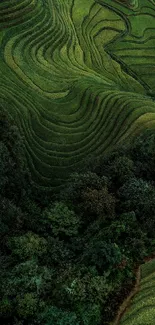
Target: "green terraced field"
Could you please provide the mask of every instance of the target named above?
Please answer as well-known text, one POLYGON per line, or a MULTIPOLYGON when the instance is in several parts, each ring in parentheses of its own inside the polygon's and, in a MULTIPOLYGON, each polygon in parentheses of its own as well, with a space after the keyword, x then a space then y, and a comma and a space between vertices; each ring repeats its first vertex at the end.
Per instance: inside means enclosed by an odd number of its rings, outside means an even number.
POLYGON ((155 323, 155 260, 146 263, 141 266, 141 275, 140 290, 134 298, 129 309, 124 315, 121 321, 120 320, 120 325, 154 325, 155 323))
POLYGON ((155 1, 151 0, 116 0, 2 0, 0 6, 0 101, 7 109, 16 122, 24 138, 26 159, 34 180, 39 185, 58 188, 67 177, 70 171, 80 165, 82 160, 90 154, 99 155, 120 143, 129 140, 146 128, 155 128, 155 59, 155 1))

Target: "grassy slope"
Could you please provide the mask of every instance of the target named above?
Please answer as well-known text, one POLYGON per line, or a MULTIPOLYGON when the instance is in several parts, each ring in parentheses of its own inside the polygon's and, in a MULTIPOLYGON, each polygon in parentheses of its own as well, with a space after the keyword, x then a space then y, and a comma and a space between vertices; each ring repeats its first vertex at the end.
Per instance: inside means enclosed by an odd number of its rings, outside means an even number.
POLYGON ((141 266, 141 276, 140 289, 139 293, 135 296, 132 302, 130 307, 123 317, 120 323, 120 325, 154 325, 155 315, 155 292, 154 288, 155 284, 155 260, 153 260, 141 266))
POLYGON ((124 6, 117 1, 103 0, 6 0, 0 3, 0 41, 1 45, 0 60, 0 99, 6 106, 18 125, 25 141, 25 150, 27 161, 34 179, 40 185, 59 187, 72 169, 80 165, 81 161, 90 154, 100 155, 122 141, 126 141, 146 128, 155 128, 155 104, 147 94, 153 92, 154 83, 151 82, 153 74, 149 77, 147 73, 148 66, 153 72, 154 57, 150 48, 150 60, 146 59, 143 46, 150 44, 154 50, 154 45, 149 41, 153 39, 155 24, 151 18, 155 11, 155 5, 145 0, 147 4, 147 12, 148 20, 144 19, 146 14, 139 16, 138 1, 135 1, 133 8, 124 6), (147 75, 143 77, 141 72, 136 74, 137 68, 131 64, 132 60, 132 53, 138 53, 142 51, 139 58, 135 58, 147 75), (142 38, 136 33, 138 26, 142 26, 145 21, 142 38), (128 58, 122 57, 125 46, 127 48, 128 58), (128 51, 129 43, 132 48, 128 51), (124 71, 120 68, 122 63, 124 71))

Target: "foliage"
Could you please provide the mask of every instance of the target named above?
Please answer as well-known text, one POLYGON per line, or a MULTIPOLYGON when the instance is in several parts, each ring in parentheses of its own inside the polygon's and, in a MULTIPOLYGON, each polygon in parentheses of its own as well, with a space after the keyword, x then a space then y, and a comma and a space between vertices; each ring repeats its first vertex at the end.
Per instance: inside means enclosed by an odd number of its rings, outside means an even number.
POLYGON ((147 231, 150 236, 152 237, 155 229, 155 217, 154 219, 155 213, 155 190, 154 186, 150 183, 142 179, 132 178, 127 181, 119 190, 120 204, 122 211, 131 211, 131 210, 135 211, 138 220, 142 223, 144 231, 147 231))
POLYGON ((62 238, 71 237, 77 235, 78 231, 79 224, 79 220, 78 218, 72 210, 68 208, 66 204, 62 202, 55 202, 52 206, 47 208, 44 212, 43 215, 44 221, 48 226, 51 230, 51 234, 56 237, 62 238))
POLYGON ((155 311, 154 307, 155 297, 154 291, 155 261, 153 260, 154 261, 149 261, 141 266, 141 277, 140 288, 134 298, 130 305, 130 307, 121 319, 120 324, 124 325, 132 325, 136 324, 139 325, 144 324, 148 324, 153 325, 154 323, 155 311))
POLYGON ((42 238, 37 235, 30 232, 27 232, 25 235, 21 236, 14 237, 10 237, 8 241, 8 246, 12 251, 14 256, 15 255, 18 261, 19 260, 23 260, 40 257, 41 259, 46 252, 47 248, 47 241, 43 238, 42 238))
POLYGON ((114 216, 115 212, 115 199, 113 195, 109 194, 107 187, 105 186, 98 190, 96 189, 87 188, 81 192, 81 198, 83 202, 83 204, 84 212, 88 214, 89 215, 94 215, 98 217, 100 217, 100 216, 104 218, 108 217, 112 218, 114 216))
POLYGON ((79 308, 78 312, 82 320, 83 325, 91 325, 91 324, 95 325, 99 325, 101 321, 102 317, 101 312, 101 308, 100 304, 96 304, 91 303, 93 304, 83 305, 79 306, 79 308))
POLYGON ((122 255, 119 247, 117 244, 110 241, 100 241, 96 239, 98 238, 93 238, 90 243, 87 244, 84 250, 83 257, 83 262, 87 265, 95 265, 99 273, 101 274, 106 270, 107 270, 111 271, 115 264, 119 264, 120 263, 122 259, 122 255))
POLYGON ((28 260, 28 261, 18 264, 5 274, 4 272, 2 275, 4 280, 1 286, 1 291, 2 297, 0 305, 1 305, 0 313, 2 318, 3 314, 4 306, 5 306, 6 311, 4 315, 6 317, 10 310, 20 319, 26 319, 32 317, 36 317, 38 312, 42 310, 45 305, 44 301, 46 294, 51 292, 54 284, 53 283, 54 277, 55 275, 54 270, 50 269, 41 266, 34 260, 28 260))
POLYGON ((23 144, 22 139, 18 134, 18 130, 6 116, 0 116, 1 139, 0 144, 0 164, 1 168, 0 193, 0 241, 1 245, 0 258, 0 319, 2 324, 14 325, 92 325, 107 324, 114 313, 113 309, 124 296, 120 297, 123 288, 123 293, 134 280, 134 269, 137 264, 142 262, 145 256, 154 249, 155 235, 155 187, 152 169, 154 165, 155 148, 153 135, 149 135, 145 142, 149 149, 141 153, 141 138, 137 138, 131 147, 116 149, 94 163, 86 163, 85 171, 72 174, 63 191, 54 196, 49 190, 41 190, 35 187, 26 168, 23 152, 23 144), (145 178, 144 171, 148 164, 149 171, 145 178), (143 158, 145 168, 142 169, 143 158))
POLYGON ((96 218, 101 217, 105 220, 108 218, 113 218, 115 214, 115 205, 116 201, 114 196, 109 192, 108 187, 108 181, 107 177, 99 177, 96 173, 88 172, 86 173, 75 173, 71 175, 69 183, 66 187, 61 195, 65 200, 71 204, 73 204, 78 215, 80 215, 82 220, 83 226, 86 225, 86 226, 96 218))
POLYGON ((155 162, 155 155, 154 157, 155 149, 155 133, 150 130, 147 130, 141 134, 137 139, 135 139, 131 147, 130 151, 131 156, 135 163, 135 174, 139 177, 148 181, 155 181, 155 168, 154 170, 155 162))
POLYGON ((98 163, 100 167, 96 166, 96 171, 99 167, 99 173, 103 174, 108 177, 109 181, 115 190, 116 184, 118 188, 119 187, 125 183, 129 178, 133 177, 135 172, 135 168, 133 160, 129 157, 127 155, 127 148, 123 148, 122 151, 120 148, 120 150, 108 153, 107 156, 104 157, 101 162, 99 161, 98 163))
POLYGON ((46 307, 45 311, 42 313, 40 317, 42 324, 49 325, 80 325, 80 322, 79 322, 77 317, 75 313, 74 312, 64 311, 60 309, 55 306, 48 306, 50 307, 46 307))

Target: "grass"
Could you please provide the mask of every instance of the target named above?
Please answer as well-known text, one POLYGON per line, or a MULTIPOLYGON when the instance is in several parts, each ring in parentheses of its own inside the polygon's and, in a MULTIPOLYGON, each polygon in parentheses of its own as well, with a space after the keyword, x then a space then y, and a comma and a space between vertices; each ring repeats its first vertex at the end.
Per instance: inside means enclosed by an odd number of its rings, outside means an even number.
POLYGON ((147 94, 154 91, 154 53, 154 36, 155 24, 153 18, 155 7, 152 3, 145 0, 144 6, 135 1, 133 5, 127 6, 120 1, 99 0, 65 0, 6 0, 0 2, 0 42, 1 46, 0 61, 0 100, 6 103, 4 105, 16 122, 24 138, 26 159, 34 181, 41 186, 53 186, 56 190, 67 179, 70 172, 80 166, 82 161, 90 154, 101 155, 107 150, 112 149, 116 144, 131 140, 135 136, 147 128, 155 129, 155 103, 147 94), (141 30, 137 31, 140 22, 141 30), (138 69, 134 62, 138 64, 138 69))

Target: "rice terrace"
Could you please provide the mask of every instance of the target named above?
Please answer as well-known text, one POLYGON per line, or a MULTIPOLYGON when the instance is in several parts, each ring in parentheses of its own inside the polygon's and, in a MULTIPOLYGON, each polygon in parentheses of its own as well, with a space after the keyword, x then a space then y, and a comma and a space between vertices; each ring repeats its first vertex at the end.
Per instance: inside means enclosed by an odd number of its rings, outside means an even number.
POLYGON ((155 325, 155 295, 154 291, 155 279, 155 0, 0 0, 0 324, 5 325, 155 325))
POLYGON ((58 187, 67 176, 72 167, 76 168, 85 157, 92 154, 98 156, 118 144, 127 141, 144 129, 155 127, 155 105, 154 101, 155 85, 154 81, 155 65, 155 19, 155 2, 151 0, 120 1, 111 0, 2 0, 0 4, 0 100, 7 105, 9 113, 14 119, 24 137, 25 145, 25 152, 29 168, 36 183, 40 185, 58 187))

